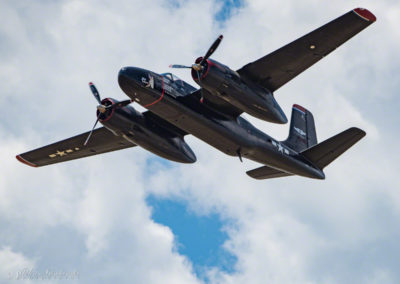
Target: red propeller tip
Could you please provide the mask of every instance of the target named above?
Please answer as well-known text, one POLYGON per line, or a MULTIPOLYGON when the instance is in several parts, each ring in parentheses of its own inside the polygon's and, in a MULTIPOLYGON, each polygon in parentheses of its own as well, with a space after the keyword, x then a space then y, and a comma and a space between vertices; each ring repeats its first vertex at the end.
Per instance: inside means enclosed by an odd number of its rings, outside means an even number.
POLYGON ((220 35, 219 38, 221 41, 223 39, 223 35, 220 35))
POLYGON ((171 65, 170 63, 169 68, 172 68, 172 64, 171 65))
POLYGON ((90 87, 92 85, 94 84, 91 82, 89 82, 90 87))

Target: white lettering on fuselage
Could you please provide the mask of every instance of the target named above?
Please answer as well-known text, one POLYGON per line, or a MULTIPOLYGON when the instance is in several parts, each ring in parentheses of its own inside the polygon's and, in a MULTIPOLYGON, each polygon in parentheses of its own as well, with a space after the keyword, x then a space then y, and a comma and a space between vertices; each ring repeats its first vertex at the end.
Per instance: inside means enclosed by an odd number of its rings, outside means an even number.
POLYGON ((149 79, 148 79, 144 77, 141 78, 142 83, 145 84, 145 87, 154 89, 154 77, 149 74, 149 79))

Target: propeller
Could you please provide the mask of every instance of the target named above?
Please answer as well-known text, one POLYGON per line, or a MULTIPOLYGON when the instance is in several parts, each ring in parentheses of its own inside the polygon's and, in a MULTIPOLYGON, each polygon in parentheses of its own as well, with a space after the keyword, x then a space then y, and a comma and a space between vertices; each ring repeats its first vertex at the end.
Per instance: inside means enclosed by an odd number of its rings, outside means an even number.
POLYGON ((91 82, 89 82, 89 86, 92 92, 92 93, 97 101, 98 101, 98 102, 101 106, 101 99, 98 91, 94 84, 91 82))
POLYGON ((108 109, 115 109, 123 107, 128 105, 133 102, 131 101, 133 100, 126 100, 115 103, 108 105, 104 105, 101 100, 98 90, 92 82, 91 83, 90 81, 89 86, 93 95, 98 102, 100 104, 96 107, 99 112, 97 118, 93 127, 84 143, 84 146, 86 146, 96 126, 100 119, 101 115, 106 113, 108 109))
POLYGON ((200 63, 201 67, 202 65, 215 51, 217 49, 223 38, 223 35, 220 35, 214 42, 208 50, 206 54, 200 63))
POLYGON ((96 126, 100 118, 101 114, 101 112, 99 112, 99 115, 98 115, 94 125, 88 136, 83 145, 86 146, 96 126))
POLYGON ((199 63, 195 63, 190 66, 175 64, 169 66, 170 68, 185 69, 192 69, 196 72, 200 83, 200 72, 202 72, 204 68, 204 64, 207 60, 215 51, 217 49, 223 38, 223 35, 220 35, 214 42, 207 51, 205 55, 199 63))
MULTIPOLYGON (((223 35, 220 35, 214 42, 207 51, 205 55, 199 63, 195 63, 190 66, 182 65, 177 64, 169 65, 170 68, 183 69, 191 69, 195 71, 198 79, 199 84, 201 80, 200 72, 203 72, 204 68, 204 64, 207 60, 215 51, 217 49, 223 38, 223 35)), ((204 99, 203 95, 201 95, 201 97, 200 102, 203 103, 204 99)))

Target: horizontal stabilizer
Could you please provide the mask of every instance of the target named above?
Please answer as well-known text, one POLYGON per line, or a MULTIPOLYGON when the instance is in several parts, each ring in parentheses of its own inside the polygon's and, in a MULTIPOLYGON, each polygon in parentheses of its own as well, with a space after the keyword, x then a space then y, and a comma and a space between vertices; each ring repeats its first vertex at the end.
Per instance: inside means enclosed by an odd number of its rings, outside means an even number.
POLYGON ((347 150, 365 136, 367 134, 362 130, 354 127, 346 130, 316 145, 300 153, 321 170, 328 165, 347 150))
POLYGON ((267 166, 263 166, 246 172, 249 176, 255 179, 267 179, 281 177, 289 176, 293 175, 267 166))

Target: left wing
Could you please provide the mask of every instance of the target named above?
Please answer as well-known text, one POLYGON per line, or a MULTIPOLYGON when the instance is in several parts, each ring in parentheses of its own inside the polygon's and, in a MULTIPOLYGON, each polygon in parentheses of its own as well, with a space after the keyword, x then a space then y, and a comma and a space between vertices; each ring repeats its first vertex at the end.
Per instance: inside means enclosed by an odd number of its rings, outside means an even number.
POLYGON ((84 143, 90 132, 87 132, 40 148, 15 156, 19 161, 33 167, 38 167, 86 157, 136 146, 136 145, 119 136, 115 136, 112 132, 103 127, 95 129, 92 134, 91 139, 87 145, 83 146, 84 143))
POLYGON ((365 9, 357 8, 296 40, 277 50, 255 61, 244 66, 237 71, 240 75, 264 87, 273 92, 324 57, 355 35, 376 21, 376 17, 372 13, 365 9))

